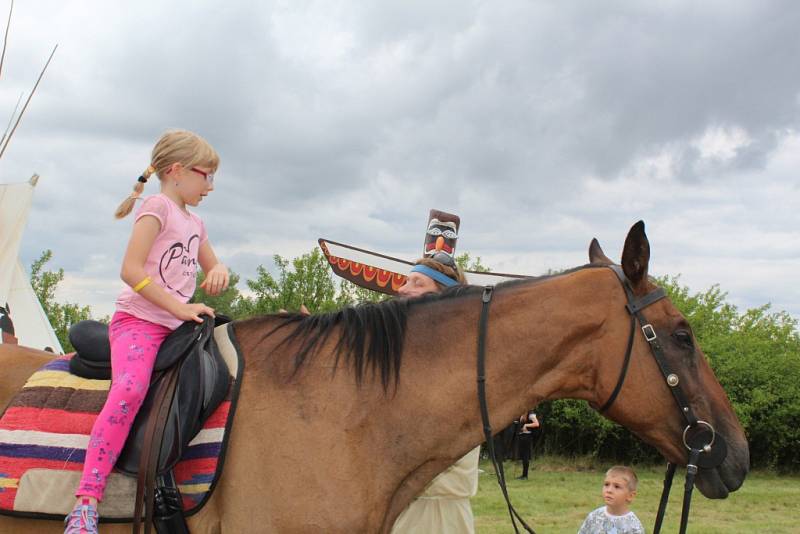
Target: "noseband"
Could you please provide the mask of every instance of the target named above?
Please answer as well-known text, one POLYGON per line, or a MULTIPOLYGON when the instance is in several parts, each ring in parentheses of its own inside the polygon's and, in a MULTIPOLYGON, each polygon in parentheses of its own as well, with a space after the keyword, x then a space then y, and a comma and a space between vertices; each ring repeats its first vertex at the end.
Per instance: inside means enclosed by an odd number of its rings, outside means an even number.
MULTIPOLYGON (((631 318, 627 348, 618 380, 610 396, 597 411, 602 414, 612 406, 622 388, 630 362, 637 319, 654 358, 687 424, 683 432, 683 444, 689 451, 687 466, 684 499, 679 534, 684 534, 687 526, 691 497, 698 468, 713 468, 721 464, 727 454, 727 447, 724 439, 718 435, 710 423, 697 419, 681 387, 681 379, 671 368, 666 358, 655 329, 645 318, 642 310, 665 297, 667 293, 660 287, 639 298, 635 296, 630 282, 619 265, 608 265, 619 280, 625 292, 627 300, 626 308, 631 318)), ((485 350, 489 308, 494 288, 488 285, 483 292, 478 334, 477 367, 478 396, 488 452, 494 466, 498 481, 506 501, 514 530, 518 533, 516 519, 530 533, 534 533, 510 503, 506 489, 502 461, 498 462, 495 455, 485 391, 485 350)), ((668 462, 661 499, 653 532, 659 534, 663 520, 676 465, 668 462)))

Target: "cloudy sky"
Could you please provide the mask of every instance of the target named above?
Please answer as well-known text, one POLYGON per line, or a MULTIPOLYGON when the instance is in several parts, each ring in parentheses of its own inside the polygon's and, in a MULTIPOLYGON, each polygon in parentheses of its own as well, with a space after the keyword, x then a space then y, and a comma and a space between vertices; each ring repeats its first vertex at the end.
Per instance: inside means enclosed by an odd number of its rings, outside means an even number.
POLYGON ((91 305, 97 315, 109 313, 121 284, 117 275, 132 219, 115 222, 111 213, 149 162, 150 147, 167 127, 195 129, 217 148, 222 158, 214 192, 198 207, 220 258, 246 279, 261 265, 270 266, 273 253, 291 257, 310 251, 320 236, 411 259, 420 254, 429 207, 457 213, 462 219, 459 249, 481 257, 494 271, 532 274, 586 263, 588 242, 597 236, 609 256, 618 259, 627 229, 640 218, 646 222, 654 274, 676 274, 696 292, 718 283, 740 309, 769 303, 800 318, 800 235, 796 227, 800 196, 797 176, 800 165, 800 4, 793 1, 716 1, 612 2, 420 0, 386 1, 113 2, 32 0, 16 4, 0 86, 0 110, 9 115, 21 91, 29 90, 54 43, 60 48, 0 165, 0 183, 23 181, 34 172, 41 174, 20 255, 26 267, 46 248, 54 251, 50 268, 65 268, 59 299, 91 305))

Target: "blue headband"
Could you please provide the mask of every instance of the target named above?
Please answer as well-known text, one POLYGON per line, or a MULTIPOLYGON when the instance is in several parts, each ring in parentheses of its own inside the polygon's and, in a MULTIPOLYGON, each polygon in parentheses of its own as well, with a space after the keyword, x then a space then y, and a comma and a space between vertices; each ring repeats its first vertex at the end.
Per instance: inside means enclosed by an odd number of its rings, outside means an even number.
POLYGON ((456 281, 440 272, 427 266, 419 264, 421 265, 415 265, 411 270, 411 272, 418 272, 427 276, 435 281, 440 283, 448 287, 459 285, 459 282, 456 281))

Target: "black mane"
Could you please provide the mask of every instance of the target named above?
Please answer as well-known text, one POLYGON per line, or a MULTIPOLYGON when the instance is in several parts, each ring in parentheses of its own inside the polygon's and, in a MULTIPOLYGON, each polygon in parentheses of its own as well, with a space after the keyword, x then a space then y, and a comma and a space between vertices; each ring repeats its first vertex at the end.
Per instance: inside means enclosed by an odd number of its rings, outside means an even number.
POLYGON ((368 370, 374 375, 380 373, 381 383, 386 391, 392 381, 397 384, 406 331, 407 318, 410 311, 416 307, 426 305, 431 302, 456 298, 479 292, 482 288, 469 286, 457 286, 436 294, 430 294, 411 299, 396 298, 376 303, 365 303, 346 307, 338 311, 312 315, 286 314, 267 316, 271 319, 279 319, 280 323, 265 333, 264 339, 285 328, 294 326, 293 330, 282 340, 279 346, 298 341, 300 345, 294 356, 294 373, 298 371, 306 361, 317 353, 335 330, 339 328, 338 339, 335 348, 334 371, 343 357, 346 365, 353 368, 357 384, 361 383, 368 370))
MULTIPOLYGON (((334 372, 342 358, 354 371, 357 384, 361 383, 367 371, 371 371, 373 378, 379 372, 384 391, 388 389, 390 382, 398 383, 408 315, 413 309, 429 305, 435 302, 464 298, 482 293, 483 286, 456 286, 437 293, 433 293, 412 299, 396 298, 376 303, 366 303, 346 307, 338 311, 312 315, 292 314, 273 315, 252 320, 279 319, 280 323, 266 332, 262 340, 287 327, 295 327, 282 341, 279 346, 298 341, 300 345, 294 356, 294 373, 298 371, 306 361, 317 353, 338 327, 339 331, 335 349, 334 372)), ((586 265, 558 273, 504 282, 496 286, 496 290, 503 291, 529 284, 535 284, 594 265, 586 265)))

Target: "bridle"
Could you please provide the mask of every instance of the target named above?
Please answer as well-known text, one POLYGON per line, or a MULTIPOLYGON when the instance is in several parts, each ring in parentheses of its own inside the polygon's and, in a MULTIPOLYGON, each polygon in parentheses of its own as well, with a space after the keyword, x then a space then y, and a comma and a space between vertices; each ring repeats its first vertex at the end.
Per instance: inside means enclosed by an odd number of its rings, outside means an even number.
MULTIPOLYGON (((642 310, 666 296, 663 288, 658 288, 637 299, 629 281, 619 265, 610 265, 609 267, 617 276, 626 294, 627 301, 626 308, 631 318, 630 334, 626 353, 618 381, 610 397, 597 411, 602 414, 611 407, 622 387, 626 376, 631 354, 636 320, 638 320, 641 329, 668 387, 672 394, 687 425, 683 432, 683 444, 689 451, 686 474, 684 498, 680 526, 680 534, 685 534, 687 525, 694 480, 699 468, 712 468, 720 465, 727 455, 727 448, 724 438, 718 435, 711 424, 696 417, 681 387, 681 379, 668 363, 654 327, 646 320, 642 310)), ((668 463, 661 499, 653 532, 659 534, 663 519, 676 466, 672 463, 668 463)))
MULTIPOLYGON (((655 329, 646 319, 642 310, 667 296, 662 288, 657 288, 641 297, 635 297, 631 284, 619 265, 608 265, 618 278, 626 294, 627 302, 625 307, 631 318, 626 352, 618 380, 610 396, 597 411, 602 414, 612 406, 622 388, 629 366, 637 321, 668 387, 672 394, 687 425, 683 432, 683 444, 689 451, 686 474, 685 488, 680 528, 680 534, 685 534, 694 482, 699 468, 713 468, 721 464, 727 454, 727 447, 724 438, 717 433, 711 424, 696 417, 681 387, 681 380, 678 374, 672 370, 666 358, 655 329)), ((478 395, 487 448, 498 478, 498 482, 506 500, 514 531, 519 534, 516 519, 529 532, 535 534, 509 502, 502 462, 497 462, 492 437, 492 431, 489 421, 485 390, 485 351, 489 306, 493 293, 493 286, 486 286, 482 296, 482 308, 479 321, 477 360, 477 375, 478 395)), ((676 465, 668 462, 661 499, 653 532, 659 534, 663 520, 676 465)))

